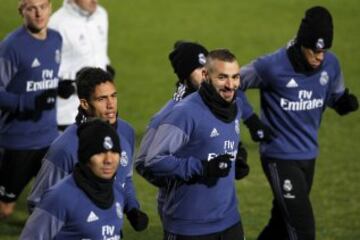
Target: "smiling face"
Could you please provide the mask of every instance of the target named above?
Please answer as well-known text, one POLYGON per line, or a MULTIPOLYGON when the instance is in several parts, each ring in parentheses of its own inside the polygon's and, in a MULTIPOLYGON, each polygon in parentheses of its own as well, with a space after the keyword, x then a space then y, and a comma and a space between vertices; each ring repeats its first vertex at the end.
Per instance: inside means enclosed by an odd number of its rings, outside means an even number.
POLYGON ((96 86, 94 91, 89 101, 85 99, 80 99, 80 103, 82 107, 90 116, 94 117, 98 117, 104 120, 109 122, 110 124, 114 124, 116 120, 117 106, 117 94, 115 86, 112 81, 106 81, 108 82, 101 83, 96 86))
POLYGON ((216 91, 225 101, 229 102, 233 101, 234 96, 236 91, 240 84, 240 72, 239 74, 240 69, 239 65, 236 60, 230 62, 228 61, 224 61, 216 59, 211 59, 207 66, 207 70, 204 70, 205 78, 208 82, 212 84, 216 91))
POLYGON ((49 0, 21 0, 20 3, 19 7, 19 11, 22 17, 23 17, 24 23, 27 28, 33 35, 37 36, 42 37, 43 34, 46 34, 47 26, 51 12, 51 4, 49 0))
POLYGON ((88 166, 95 175, 100 178, 105 179, 111 179, 115 174, 119 165, 120 160, 120 156, 118 152, 108 151, 92 155, 89 162, 88 161, 88 166))

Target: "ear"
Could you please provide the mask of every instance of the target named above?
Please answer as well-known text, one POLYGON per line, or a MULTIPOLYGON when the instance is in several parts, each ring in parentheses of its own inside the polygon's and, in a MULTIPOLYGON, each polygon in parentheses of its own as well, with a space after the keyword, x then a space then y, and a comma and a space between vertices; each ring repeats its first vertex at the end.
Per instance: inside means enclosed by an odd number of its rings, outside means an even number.
POLYGON ((49 5, 50 11, 49 9, 50 13, 49 15, 51 16, 52 14, 52 3, 53 2, 49 1, 49 5))
POLYGON ((24 1, 25 0, 19 0, 18 3, 18 12, 21 17, 24 17, 23 12, 23 10, 26 4, 24 1))
POLYGON ((24 17, 22 11, 22 6, 19 6, 18 8, 18 12, 21 17, 24 17))
POLYGON ((206 81, 208 81, 208 71, 204 68, 202 71, 202 78, 206 81))
POLYGON ((86 111, 88 111, 90 106, 89 105, 88 101, 85 99, 80 99, 80 106, 86 111))

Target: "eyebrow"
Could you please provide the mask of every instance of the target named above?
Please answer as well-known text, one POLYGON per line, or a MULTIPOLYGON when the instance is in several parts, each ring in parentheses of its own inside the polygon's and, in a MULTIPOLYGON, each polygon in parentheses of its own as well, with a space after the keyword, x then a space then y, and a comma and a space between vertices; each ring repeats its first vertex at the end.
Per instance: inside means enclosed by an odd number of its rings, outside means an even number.
POLYGON ((101 95, 94 98, 94 99, 105 98, 109 97, 110 96, 117 95, 117 91, 114 92, 108 95, 101 95))
POLYGON ((230 77, 234 78, 235 77, 239 76, 240 74, 241 73, 237 73, 232 75, 223 73, 219 73, 219 76, 230 77))

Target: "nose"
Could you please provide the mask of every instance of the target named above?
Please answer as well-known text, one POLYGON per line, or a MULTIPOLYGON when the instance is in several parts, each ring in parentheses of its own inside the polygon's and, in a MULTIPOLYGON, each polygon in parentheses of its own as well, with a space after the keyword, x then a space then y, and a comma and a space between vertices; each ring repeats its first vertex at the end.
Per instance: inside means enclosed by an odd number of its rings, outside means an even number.
POLYGON ((41 7, 36 7, 35 10, 35 15, 36 17, 40 17, 44 14, 45 10, 44 8, 40 6, 41 7))
POLYGON ((110 156, 108 151, 105 155, 104 160, 104 164, 107 164, 105 165, 110 164, 111 164, 112 161, 110 156))
POLYGON ((37 8, 35 11, 35 15, 36 17, 40 17, 41 13, 41 9, 37 8))
POLYGON ((110 152, 112 151, 107 151, 105 154, 104 160, 104 164, 111 164, 114 160, 114 153, 110 152))
POLYGON ((229 89, 234 89, 234 80, 230 78, 228 79, 227 80, 225 84, 225 86, 229 89))
POLYGON ((109 98, 107 102, 107 108, 109 109, 113 109, 115 107, 115 103, 116 99, 112 98, 109 98))

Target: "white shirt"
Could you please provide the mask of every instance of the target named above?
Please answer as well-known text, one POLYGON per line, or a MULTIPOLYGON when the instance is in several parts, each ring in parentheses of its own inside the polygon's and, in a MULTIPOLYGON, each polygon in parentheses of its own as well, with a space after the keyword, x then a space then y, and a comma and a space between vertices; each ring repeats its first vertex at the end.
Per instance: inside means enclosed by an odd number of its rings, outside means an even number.
MULTIPOLYGON (((85 66, 95 67, 99 67, 105 70, 110 61, 107 53, 108 37, 108 16, 106 10, 102 7, 98 5, 95 12, 91 14, 83 10, 70 0, 64 0, 63 6, 52 15, 49 23, 49 27, 59 31, 63 39, 62 56, 59 72, 60 79, 68 79, 75 80, 76 73, 85 66)), ((69 99, 65 99, 58 97, 57 102, 57 117, 58 125, 69 125, 74 123, 79 103, 78 95, 72 95, 69 99)))

